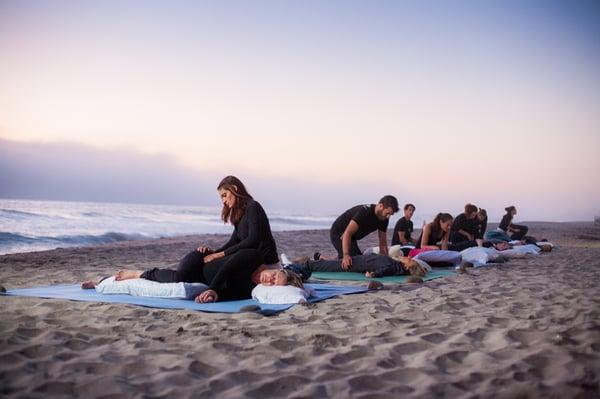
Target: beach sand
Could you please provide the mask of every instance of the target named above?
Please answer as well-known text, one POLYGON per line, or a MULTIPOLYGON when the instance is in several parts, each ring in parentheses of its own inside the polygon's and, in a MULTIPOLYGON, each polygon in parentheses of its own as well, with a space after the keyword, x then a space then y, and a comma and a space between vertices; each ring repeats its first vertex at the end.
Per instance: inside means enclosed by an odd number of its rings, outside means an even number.
MULTIPOLYGON (((509 398, 522 397, 589 398, 600 397, 600 228, 590 223, 529 223, 532 236, 545 237, 560 246, 553 252, 418 285, 387 285, 385 290, 336 298, 313 305, 298 306, 272 317, 248 313, 230 315, 156 309, 116 304, 91 303, 18 297, 0 297, 0 397, 66 397, 107 398, 138 397, 343 397, 424 397, 509 398)), ((226 241, 224 236, 204 235, 0 256, 0 284, 8 288, 74 283, 124 269, 175 266, 181 256, 201 243, 217 246, 226 241)), ((279 249, 292 258, 319 251, 333 255, 326 230, 275 233, 279 249)))

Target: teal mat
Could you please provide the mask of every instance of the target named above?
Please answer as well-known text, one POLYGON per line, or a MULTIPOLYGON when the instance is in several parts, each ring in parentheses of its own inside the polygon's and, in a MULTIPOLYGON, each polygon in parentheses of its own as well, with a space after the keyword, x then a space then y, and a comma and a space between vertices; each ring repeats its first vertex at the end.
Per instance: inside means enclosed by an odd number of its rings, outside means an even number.
MULTIPOLYGON (((358 281, 367 281, 372 280, 379 281, 383 283, 404 283, 410 275, 389 276, 378 278, 367 278, 364 273, 348 272, 313 272, 311 277, 320 280, 358 281)), ((434 270, 428 273, 427 276, 423 277, 423 281, 428 281, 433 279, 455 275, 454 269, 449 270, 434 270)))

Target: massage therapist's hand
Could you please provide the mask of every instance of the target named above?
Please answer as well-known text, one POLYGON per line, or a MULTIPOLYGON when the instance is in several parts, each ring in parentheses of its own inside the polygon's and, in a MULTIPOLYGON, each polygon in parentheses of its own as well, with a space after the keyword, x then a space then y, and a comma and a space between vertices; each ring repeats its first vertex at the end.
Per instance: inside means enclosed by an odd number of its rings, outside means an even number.
POLYGON ((209 247, 205 246, 201 246, 197 248, 197 251, 201 253, 207 253, 212 252, 212 249, 209 247))
POLYGON ((345 270, 349 270, 352 264, 352 259, 350 255, 344 255, 342 261, 342 268, 345 270))
POLYGON ((218 295, 215 290, 209 289, 196 296, 195 301, 197 303, 205 303, 216 302, 218 299, 218 295))
POLYGON ((204 262, 204 263, 208 263, 214 260, 224 257, 224 252, 219 252, 217 253, 209 254, 203 258, 204 262))

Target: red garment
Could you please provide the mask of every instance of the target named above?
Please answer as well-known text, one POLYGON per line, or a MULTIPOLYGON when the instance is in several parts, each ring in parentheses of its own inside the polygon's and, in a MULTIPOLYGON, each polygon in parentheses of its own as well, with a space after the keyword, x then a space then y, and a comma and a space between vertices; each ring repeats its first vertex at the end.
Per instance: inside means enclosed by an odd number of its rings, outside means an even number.
POLYGON ((414 248, 412 249, 411 249, 408 255, 411 258, 413 258, 419 254, 423 252, 431 251, 435 249, 429 248, 422 248, 416 249, 418 248, 414 248))

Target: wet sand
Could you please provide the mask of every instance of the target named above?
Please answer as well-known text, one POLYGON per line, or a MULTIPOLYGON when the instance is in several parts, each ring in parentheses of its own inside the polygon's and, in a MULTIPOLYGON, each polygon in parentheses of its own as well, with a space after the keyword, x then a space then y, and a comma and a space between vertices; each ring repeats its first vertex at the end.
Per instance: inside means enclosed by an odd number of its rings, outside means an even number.
MULTIPOLYGON (((411 398, 424 397, 507 398, 524 397, 589 398, 600 397, 600 228, 590 223, 535 223, 529 223, 531 235, 545 237, 559 246, 553 252, 418 285, 389 285, 382 291, 339 297, 315 305, 297 306, 272 318, 248 313, 234 315, 154 309, 133 306, 13 297, 0 297, 0 397, 84 397, 88 398, 155 397, 378 397, 411 398)), ((181 256, 202 243, 218 247, 226 236, 204 235, 0 256, 0 284, 8 288, 71 283, 113 273, 119 268, 132 269, 175 266, 181 256)), ((275 233, 279 249, 291 258, 312 254, 316 250, 333 255, 326 230, 275 233)), ((374 244, 375 236, 365 240, 374 244)))

